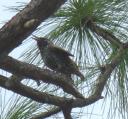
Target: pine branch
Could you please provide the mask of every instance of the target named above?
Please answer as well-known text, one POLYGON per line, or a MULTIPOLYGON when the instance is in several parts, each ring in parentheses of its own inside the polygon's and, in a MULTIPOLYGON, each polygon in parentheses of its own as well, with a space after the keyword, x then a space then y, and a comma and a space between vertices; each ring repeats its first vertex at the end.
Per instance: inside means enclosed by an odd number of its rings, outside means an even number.
POLYGON ((116 67, 119 65, 125 53, 126 48, 125 50, 124 47, 121 47, 118 51, 117 53, 113 58, 110 64, 107 64, 103 67, 105 67, 104 73, 103 71, 99 76, 96 81, 97 81, 97 83, 94 87, 94 92, 87 98, 84 99, 86 100, 79 101, 79 99, 75 99, 77 100, 72 103, 72 107, 81 107, 89 105, 99 100, 100 99, 104 98, 101 96, 104 88, 106 84, 106 83, 111 75, 112 72, 115 68, 116 67))
POLYGON ((112 59, 111 63, 110 64, 106 64, 104 67, 105 69, 99 76, 97 80, 97 83, 95 87, 94 95, 99 95, 100 96, 106 84, 106 83, 111 75, 112 72, 115 68, 116 67, 119 65, 124 55, 125 51, 125 50, 122 46, 117 52, 117 53, 112 59))
MULTIPOLYGON (((4 88, 12 91, 23 96, 30 98, 35 101, 42 103, 51 104, 57 106, 61 107, 60 108, 60 109, 64 109, 64 106, 66 110, 66 106, 70 105, 70 109, 77 107, 81 107, 94 103, 94 99, 96 101, 100 98, 95 99, 93 98, 91 97, 84 99, 77 98, 77 99, 64 98, 52 95, 42 92, 39 91, 24 85, 18 81, 16 80, 11 80, 6 77, 0 75, 0 87, 3 87, 4 88), (93 101, 91 100, 93 99, 93 101)), ((55 110, 49 111, 52 113, 45 113, 43 114, 44 118, 50 116, 52 115, 50 114, 56 113, 61 110, 57 109, 57 110, 53 111, 55 110)), ((69 113, 67 112, 63 112, 66 114, 69 113)), ((66 115, 64 116, 68 117, 66 115)), ((69 114, 68 115, 69 117, 69 114)))
POLYGON ((118 46, 116 47, 121 47, 119 46, 123 45, 123 43, 111 33, 97 25, 93 22, 89 22, 88 26, 89 26, 90 29, 98 35, 102 37, 103 39, 104 37, 104 40, 108 41, 112 44, 118 46))
POLYGON ((61 108, 57 107, 59 108, 54 108, 49 110, 46 112, 42 112, 41 114, 33 116, 31 119, 43 119, 51 116, 61 111, 61 108))
POLYGON ((63 75, 62 75, 55 73, 54 72, 47 69, 42 69, 38 67, 37 67, 34 65, 22 62, 12 58, 8 56, 4 60, 0 62, 0 68, 1 68, 7 71, 12 73, 13 74, 19 75, 23 77, 26 77, 32 79, 36 81, 41 80, 46 83, 50 83, 60 87, 66 92, 70 94, 71 94, 77 98, 83 98, 84 100, 84 96, 78 92, 76 88, 70 83, 69 82, 65 76, 63 75))
POLYGON ((73 119, 71 116, 71 108, 67 107, 66 107, 61 111, 63 111, 64 117, 64 119, 73 119))
MULTIPOLYGON (((63 104, 61 104, 61 107, 65 106, 65 104, 68 105, 70 105, 71 109, 74 108, 79 107, 83 107, 91 104, 103 98, 101 95, 103 91, 105 85, 112 72, 115 68, 117 66, 118 66, 122 59, 125 52, 125 50, 122 46, 117 53, 113 58, 110 64, 107 64, 104 66, 105 68, 104 72, 101 73, 97 79, 97 83, 94 88, 95 90, 93 94, 91 94, 88 98, 82 99, 84 98, 69 99, 65 98, 66 102, 63 102, 63 104)), ((59 86, 59 83, 64 84, 64 86, 66 86, 68 85, 67 81, 65 84, 63 81, 59 81, 62 80, 58 77, 62 77, 59 75, 59 76, 55 74, 54 73, 49 75, 50 71, 46 70, 46 71, 44 70, 29 64, 20 62, 20 61, 15 60, 12 58, 8 57, 0 64, 0 68, 1 66, 4 70, 6 67, 6 70, 11 71, 14 73, 21 73, 22 75, 29 76, 30 79, 30 75, 31 76, 36 79, 44 78, 43 81, 53 83, 53 82, 58 84, 59 86)), ((16 86, 15 91, 18 88, 19 90, 19 84, 17 88, 16 86)), ((72 89, 69 86, 68 90, 72 89)), ((28 94, 27 93, 27 97, 32 98, 28 96, 28 94)), ((2 87, 4 86, 2 85, 1 85, 2 87)), ((6 88, 8 87, 3 87, 6 88)), ((0 82, 2 82, 1 80, 0 82)), ((17 83, 16 85, 17 87, 17 83)), ((23 90, 22 92, 24 92, 23 90)))
POLYGON ((71 100, 69 99, 60 97, 52 95, 42 92, 39 91, 24 85, 23 84, 16 80, 11 80, 5 77, 0 75, 0 86, 4 88, 12 91, 26 97, 31 98, 31 99, 41 103, 45 103, 54 105, 59 106, 63 105, 64 104, 66 100, 71 100))
MULTIPOLYGON (((7 23, 0 29, 0 56, 6 55, 12 51, 15 48, 22 43, 22 41, 30 35, 41 23, 42 22, 55 12, 65 1, 66 0, 31 0, 31 2, 22 10, 18 13, 7 23)), ((4 58, 0 58, 2 61, 3 59, 4 58)))

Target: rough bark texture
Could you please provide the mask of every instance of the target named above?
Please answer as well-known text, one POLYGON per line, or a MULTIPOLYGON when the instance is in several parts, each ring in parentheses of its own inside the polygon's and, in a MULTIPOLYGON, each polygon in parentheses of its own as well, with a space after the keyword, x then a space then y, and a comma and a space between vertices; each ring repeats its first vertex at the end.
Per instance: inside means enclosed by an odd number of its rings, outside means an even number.
POLYGON ((37 115, 36 115, 30 119, 43 119, 51 116, 61 111, 61 108, 54 108, 50 110, 49 110, 46 112, 42 112, 41 114, 37 115))
POLYGON ((65 1, 66 0, 31 0, 31 2, 21 11, 17 14, 7 23, 0 29, 0 68, 12 73, 17 76, 19 75, 24 78, 25 77, 32 78, 30 79, 37 80, 41 80, 46 83, 50 83, 60 87, 61 88, 66 92, 74 96, 74 98, 65 98, 38 91, 30 87, 24 85, 19 81, 14 79, 14 80, 9 79, 3 76, 0 76, 0 86, 4 88, 12 91, 26 97, 31 98, 31 99, 41 103, 44 103, 53 105, 58 106, 58 108, 52 109, 47 112, 43 112, 43 113, 32 118, 33 119, 39 119, 48 117, 61 111, 62 109, 65 119, 71 119, 71 110, 72 108, 88 106, 88 105, 92 104, 100 99, 102 99, 102 93, 108 79, 111 75, 112 71, 119 65, 125 53, 125 49, 128 48, 128 43, 125 44, 119 41, 122 41, 118 39, 115 36, 103 29, 94 24, 93 21, 89 21, 88 26, 94 32, 105 40, 111 42, 109 43, 114 44, 119 47, 119 49, 117 53, 113 58, 110 63, 105 65, 104 67, 104 71, 101 73, 97 79, 97 83, 94 87, 94 92, 88 97, 86 97, 79 93, 75 87, 67 81, 67 77, 64 76, 45 69, 42 69, 31 64, 25 63, 17 60, 8 56, 7 55, 15 48, 22 43, 23 40, 28 36, 37 28, 39 24, 52 15, 65 1))
POLYGON ((71 108, 67 107, 69 108, 64 108, 66 109, 62 108, 64 109, 62 110, 64 115, 64 118, 67 119, 73 119, 71 115, 71 108))
POLYGON ((85 97, 81 95, 83 94, 80 94, 72 84, 68 83, 67 82, 67 77, 61 75, 53 72, 49 70, 43 69, 42 69, 31 64, 21 62, 8 56, 7 58, 6 56, 4 60, 0 62, 0 68, 4 69, 5 70, 14 74, 20 75, 20 76, 24 77, 31 78, 37 81, 38 80, 42 80, 43 82, 50 83, 54 84, 60 87, 66 92, 73 95, 74 96, 78 98, 83 98, 85 97))
MULTIPOLYGON (((18 13, 7 23, 0 29, 0 56, 6 55, 15 48, 22 43, 23 40, 27 37, 37 28, 39 24, 52 15, 64 2, 64 0, 31 0, 31 1, 23 10, 18 13)), ((0 58, 1 61, 4 58, 0 58)))
MULTIPOLYGON (((3 76, 0 76, 0 86, 6 89, 11 90, 14 92, 26 97, 30 98, 38 102, 43 103, 52 104, 58 106, 64 105, 62 104, 65 102, 65 98, 57 97, 59 96, 49 95, 51 94, 41 92, 37 90, 31 88, 22 84, 16 80, 11 80, 3 76)), ((69 100, 71 99, 66 99, 69 100)))
POLYGON ((31 98, 31 99, 41 103, 51 104, 57 106, 58 106, 63 109, 64 109, 68 108, 69 105, 70 109, 73 108, 86 106, 91 104, 100 99, 102 98, 100 97, 98 97, 94 96, 96 97, 92 96, 94 97, 91 96, 87 98, 83 99, 77 98, 75 99, 55 96, 47 93, 41 92, 30 87, 24 85, 18 81, 16 80, 11 80, 5 77, 0 75, 0 86, 4 88, 12 91, 26 97, 31 98))

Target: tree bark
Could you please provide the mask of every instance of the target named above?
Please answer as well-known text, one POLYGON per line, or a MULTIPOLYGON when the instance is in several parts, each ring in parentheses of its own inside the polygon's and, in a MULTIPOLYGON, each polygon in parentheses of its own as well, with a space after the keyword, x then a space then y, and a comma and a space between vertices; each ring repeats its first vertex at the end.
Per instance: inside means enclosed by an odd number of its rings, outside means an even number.
POLYGON ((22 43, 23 40, 29 36, 32 32, 36 30, 36 29, 41 23, 42 22, 53 14, 65 1, 66 0, 31 0, 31 2, 22 10, 18 13, 7 23, 0 29, 0 60, 1 60, 5 59, 3 57, 7 55, 15 48, 22 43))
POLYGON ((63 108, 62 110, 64 115, 64 119, 73 119, 71 115, 71 108, 63 108))
POLYGON ((50 83, 60 87, 66 92, 70 94, 71 94, 77 98, 83 98, 84 100, 84 96, 81 95, 83 94, 80 94, 76 88, 71 84, 67 82, 67 77, 66 77, 63 75, 58 74, 53 72, 53 71, 48 70, 39 68, 34 65, 22 62, 8 56, 9 57, 5 57, 3 61, 0 62, 0 68, 1 68, 16 75, 21 75, 19 76, 26 77, 31 79, 35 79, 33 80, 37 81, 41 80, 46 83, 50 83))

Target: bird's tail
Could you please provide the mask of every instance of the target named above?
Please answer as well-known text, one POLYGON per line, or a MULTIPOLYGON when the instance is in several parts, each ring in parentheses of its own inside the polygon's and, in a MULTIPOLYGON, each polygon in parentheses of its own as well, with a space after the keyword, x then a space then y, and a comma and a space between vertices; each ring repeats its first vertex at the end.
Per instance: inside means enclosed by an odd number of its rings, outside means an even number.
POLYGON ((79 71, 75 73, 77 74, 76 75, 80 77, 82 81, 83 80, 85 79, 85 78, 83 74, 79 71))

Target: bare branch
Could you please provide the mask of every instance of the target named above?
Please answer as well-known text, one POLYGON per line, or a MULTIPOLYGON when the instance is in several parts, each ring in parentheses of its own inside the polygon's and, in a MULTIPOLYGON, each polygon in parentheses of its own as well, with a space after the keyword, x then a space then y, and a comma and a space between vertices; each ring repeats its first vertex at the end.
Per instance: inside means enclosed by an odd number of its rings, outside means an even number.
MULTIPOLYGON (((20 75, 13 75, 9 78, 12 80, 16 80, 22 82, 20 81, 24 80, 25 77, 24 77, 20 75)), ((37 85, 39 86, 40 85, 40 81, 38 80, 36 80, 37 85)))
POLYGON ((84 98, 77 90, 72 84, 67 81, 67 77, 63 75, 58 74, 46 69, 42 69, 31 64, 25 63, 12 58, 8 56, 4 60, 0 62, 0 68, 1 68, 7 71, 17 75, 22 75, 20 76, 25 77, 33 79, 36 81, 39 80, 41 80, 46 83, 51 83, 60 87, 66 92, 73 95, 74 96, 78 98, 84 98))
MULTIPOLYGON (((52 95, 36 90, 24 85, 18 81, 16 80, 11 80, 5 77, 0 75, 0 86, 4 88, 12 91, 26 97, 31 98, 31 99, 41 103, 45 103, 50 104, 57 106, 58 106, 63 109, 65 109, 63 108, 69 105, 70 105, 70 109, 77 107, 82 107, 93 103, 92 99, 96 101, 99 99, 94 99, 89 97, 84 100, 85 99, 76 98, 78 99, 73 99, 65 98, 64 96, 64 98, 52 95)), ((41 114, 45 117, 51 116, 51 114, 49 113, 43 113, 45 114, 41 114)), ((56 113, 61 110, 58 109, 54 111, 49 111, 52 113, 56 113)), ((65 112, 66 115, 69 112, 65 112)), ((69 117, 69 114, 68 115, 69 117)))
POLYGON ((102 91, 103 90, 106 83, 110 76, 112 72, 115 68, 115 67, 119 65, 122 59, 125 52, 125 48, 124 50, 122 46, 117 52, 117 55, 116 53, 115 58, 114 56, 110 64, 107 64, 105 67, 105 71, 101 73, 101 74, 97 80, 96 89, 95 90, 95 94, 100 95, 101 95, 102 91))
POLYGON ((71 116, 71 108, 67 107, 68 108, 65 108, 62 110, 64 115, 64 119, 73 119, 71 116))
MULTIPOLYGON (((14 73, 20 73, 25 75, 26 76, 30 76, 28 77, 37 79, 36 78, 40 80, 42 77, 42 79, 44 82, 48 82, 56 84, 64 84, 64 86, 68 85, 70 89, 67 90, 70 90, 71 88, 68 83, 62 80, 58 77, 62 77, 59 75, 59 76, 55 74, 48 70, 45 71, 45 70, 38 68, 33 65, 27 64, 28 63, 23 63, 13 59, 14 58, 7 57, 0 65, 0 67, 9 71, 12 71, 14 73)), ((68 103, 73 105, 70 107, 81 107, 89 105, 97 101, 98 100, 104 98, 101 95, 102 92, 107 81, 115 67, 118 66, 125 52, 125 49, 121 48, 120 48, 118 52, 114 58, 112 59, 111 63, 106 65, 105 67, 105 71, 100 74, 97 80, 97 84, 96 84, 94 93, 90 96, 88 98, 82 99, 78 99, 72 100, 72 103, 68 103)))
POLYGON ((49 110, 46 112, 42 112, 41 114, 33 116, 31 119, 43 119, 51 116, 61 111, 61 108, 57 107, 59 108, 54 108, 50 110, 49 110))
POLYGON ((113 58, 110 64, 106 64, 104 69, 97 79, 97 83, 94 88, 95 89, 93 93, 87 98, 84 98, 84 96, 78 92, 72 84, 68 83, 67 79, 68 78, 64 76, 45 69, 42 69, 31 64, 21 62, 17 60, 10 57, 5 57, 6 55, 16 47, 21 44, 23 40, 35 30, 40 23, 46 19, 56 11, 65 1, 66 0, 31 0, 31 2, 20 12, 15 16, 6 24, 0 29, 0 56, 3 57, 4 55, 4 61, 1 57, 0 67, 5 70, 17 75, 19 75, 33 79, 37 81, 41 80, 46 83, 50 83, 60 87, 66 92, 76 97, 76 99, 64 98, 57 96, 51 95, 34 89, 24 85, 18 81, 16 80, 11 80, 3 76, 0 76, 0 86, 4 88, 12 91, 26 97, 31 98, 31 99, 41 103, 45 103, 54 105, 60 107, 55 109, 48 112, 43 112, 43 113, 32 118, 33 119, 45 118, 57 113, 62 110, 64 115, 65 119, 72 119, 71 114, 71 109, 74 108, 79 107, 83 107, 91 104, 103 98, 101 95, 106 84, 106 83, 111 75, 112 71, 116 68, 115 67, 119 65, 125 52, 125 48, 127 48, 128 47, 128 43, 124 44, 117 38, 106 30, 98 26, 92 22, 89 27, 92 30, 98 35, 102 37, 107 41, 119 47, 119 49, 117 53, 113 58))
POLYGON ((27 86, 24 85, 16 80, 11 80, 5 77, 0 75, 0 86, 4 88, 12 91, 26 97, 31 98, 31 99, 41 103, 45 103, 54 105, 59 106, 63 105, 66 100, 71 100, 69 99, 60 97, 52 95, 42 92, 39 91, 31 88, 27 86))
MULTIPOLYGON (((46 19, 56 11, 65 1, 66 0, 31 0, 31 2, 22 10, 18 13, 7 23, 0 29, 0 56, 5 55, 6 55, 19 45, 20 45, 22 41, 34 31, 40 23, 46 19)), ((2 58, 0 58, 0 59, 4 59, 2 58)))
POLYGON ((90 95, 92 96, 90 96, 84 100, 79 101, 79 99, 76 99, 76 101, 74 101, 72 105, 74 106, 72 107, 81 107, 92 104, 93 103, 97 101, 98 100, 103 98, 101 95, 106 84, 106 83, 108 80, 112 72, 115 68, 117 66, 118 66, 122 59, 125 52, 125 50, 122 46, 118 51, 116 55, 113 58, 110 64, 106 64, 105 67, 105 68, 104 72, 101 73, 97 79, 97 83, 94 87, 94 92, 90 95))

